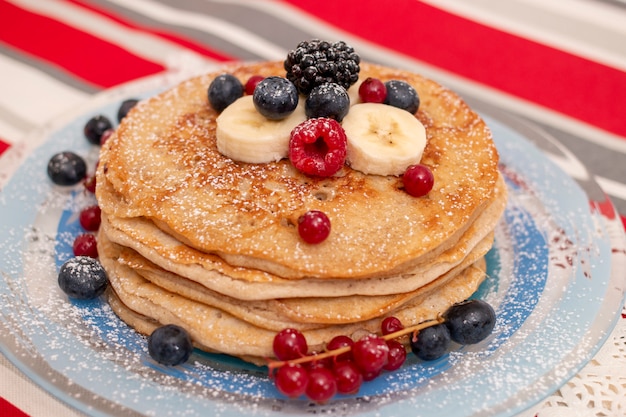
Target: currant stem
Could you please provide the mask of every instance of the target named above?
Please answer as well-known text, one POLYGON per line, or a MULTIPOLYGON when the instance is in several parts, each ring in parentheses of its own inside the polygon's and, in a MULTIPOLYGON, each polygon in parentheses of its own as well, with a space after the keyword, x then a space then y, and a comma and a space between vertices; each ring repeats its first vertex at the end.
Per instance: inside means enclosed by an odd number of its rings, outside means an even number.
MULTIPOLYGON (((273 370, 288 364, 299 364, 321 360, 343 354, 351 351, 352 347, 350 346, 346 346, 340 348, 309 356, 305 356, 296 359, 285 361, 279 361, 269 360, 268 365, 271 374, 273 370)), ((385 341, 398 338, 421 330, 428 327, 442 323, 446 320, 439 316, 435 319, 427 320, 416 325, 408 327, 398 331, 382 336, 380 337, 385 341)))

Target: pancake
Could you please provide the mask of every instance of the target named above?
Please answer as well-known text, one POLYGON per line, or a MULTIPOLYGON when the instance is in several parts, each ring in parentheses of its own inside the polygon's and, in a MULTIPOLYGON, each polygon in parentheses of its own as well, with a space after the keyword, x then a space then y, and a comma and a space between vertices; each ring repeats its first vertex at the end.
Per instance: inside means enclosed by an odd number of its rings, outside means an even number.
POLYGON ((185 298, 199 302, 228 312, 234 316, 262 328, 278 331, 290 326, 301 330, 315 328, 330 324, 344 324, 362 321, 383 315, 400 307, 417 303, 432 291, 445 284, 468 267, 481 259, 492 244, 494 235, 490 234, 456 266, 428 284, 410 292, 379 296, 340 296, 275 299, 252 301, 225 296, 210 290, 205 287, 159 267, 146 259, 133 250, 110 242, 106 236, 100 237, 99 250, 104 258, 111 259, 131 269, 144 279, 161 288, 185 298))
POLYGON ((453 246, 436 258, 415 266, 413 270, 400 275, 357 280, 333 279, 287 279, 259 270, 231 266, 218 256, 201 252, 184 244, 161 230, 145 218, 128 219, 111 217, 103 213, 102 231, 113 242, 133 249, 154 263, 165 269, 198 283, 220 294, 244 300, 254 300, 301 297, 318 297, 358 295, 384 295, 410 292, 424 286, 460 263, 478 246, 482 255, 491 247, 492 239, 485 239, 490 235, 504 208, 506 200, 505 185, 500 181, 494 193, 493 200, 453 246))
MULTIPOLYGON (((256 358, 255 362, 263 362, 262 358, 273 357, 272 342, 277 331, 262 328, 240 319, 226 311, 170 292, 145 279, 131 268, 114 260, 110 255, 103 258, 103 264, 112 278, 109 299, 119 299, 118 303, 112 303, 112 308, 132 326, 140 331, 151 329, 163 324, 176 324, 186 329, 197 344, 207 351, 224 353, 245 359, 256 358), (117 311, 120 309, 133 311, 135 315, 117 311), (145 322, 153 323, 149 327, 145 322)), ((450 305, 468 298, 478 287, 484 278, 484 260, 481 259, 478 263, 467 268, 443 285, 432 291, 418 303, 408 305, 390 312, 408 326, 435 318, 450 305)), ((322 350, 327 342, 337 335, 346 335, 357 338, 359 334, 377 332, 385 316, 348 324, 326 326, 318 328, 301 330, 307 339, 310 350, 322 350)))
POLYGON ((416 198, 404 191, 401 176, 367 175, 346 165, 330 178, 311 177, 297 171, 288 159, 260 164, 238 162, 219 153, 216 143, 216 113, 207 101, 207 89, 213 79, 226 71, 244 82, 252 75, 285 75, 281 62, 228 65, 220 71, 192 78, 134 107, 102 149, 98 168, 96 196, 103 215, 98 238, 99 257, 109 276, 108 300, 116 313, 138 331, 147 334, 162 324, 179 324, 189 332, 195 345, 207 351, 228 354, 261 364, 271 357, 274 334, 287 327, 302 331, 311 351, 320 351, 336 335, 347 335, 356 340, 366 333, 377 333, 384 318, 394 315, 407 327, 438 317, 452 305, 471 297, 485 277, 485 255, 493 245, 495 228, 506 206, 507 190, 498 168, 498 154, 486 124, 456 93, 416 74, 370 64, 361 64, 360 80, 372 77, 385 81, 393 79, 406 81, 417 90, 421 103, 415 116, 426 128, 426 144, 421 161, 432 170, 436 184, 425 197, 416 198), (313 209, 326 213, 332 224, 330 236, 316 245, 305 244, 297 232, 298 217, 313 209))
MULTIPOLYGON (((432 168, 436 185, 427 197, 417 199, 404 192, 398 177, 366 175, 346 167, 332 178, 310 178, 294 169, 288 160, 264 164, 238 163, 220 154, 215 145, 215 111, 207 104, 206 89, 217 73, 207 74, 182 83, 170 90, 146 101, 135 107, 102 149, 97 182, 111 184, 114 194, 98 186, 97 199, 104 213, 121 218, 144 217, 183 243, 200 251, 217 255, 231 265, 264 271, 288 279, 357 279, 398 275, 413 269, 416 265, 435 258, 453 245, 487 206, 498 180, 497 153, 486 125, 456 94, 418 75, 363 63, 360 78, 371 76, 384 80, 397 79, 408 81, 419 92, 421 104, 416 116, 426 128, 428 142, 421 161, 432 168), (295 230, 298 217, 308 210, 320 210, 328 214, 332 223, 331 235, 322 244, 304 245, 295 230)), ((251 75, 285 75, 280 62, 232 66, 223 70, 245 80, 251 75)))

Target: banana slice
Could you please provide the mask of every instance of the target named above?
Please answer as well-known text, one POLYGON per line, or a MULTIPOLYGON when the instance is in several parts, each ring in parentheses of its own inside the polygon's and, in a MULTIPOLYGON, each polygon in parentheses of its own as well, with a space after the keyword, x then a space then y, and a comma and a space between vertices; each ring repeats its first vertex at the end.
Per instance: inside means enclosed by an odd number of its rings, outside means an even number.
POLYGON ((411 114, 404 110, 384 104, 374 103, 360 103, 352 106, 342 122, 347 138, 347 161, 352 168, 366 174, 383 175, 402 175, 408 166, 419 163, 426 144, 426 134, 424 126, 411 114))
POLYGON ((252 96, 243 96, 227 107, 217 118, 216 135, 218 151, 233 160, 250 163, 266 163, 280 160, 288 156, 290 135, 293 128, 307 119, 304 109, 304 100, 299 100, 298 105, 292 114, 281 120, 269 120, 259 113, 254 106, 252 96))

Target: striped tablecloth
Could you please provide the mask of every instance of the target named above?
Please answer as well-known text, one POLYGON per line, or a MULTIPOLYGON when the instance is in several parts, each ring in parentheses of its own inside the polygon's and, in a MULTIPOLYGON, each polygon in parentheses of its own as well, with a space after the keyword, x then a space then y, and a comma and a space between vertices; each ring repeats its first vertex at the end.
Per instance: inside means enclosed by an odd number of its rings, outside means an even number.
MULTIPOLYGON (((534 124, 566 146, 566 152, 549 156, 574 178, 583 180, 591 175, 611 198, 626 222, 626 3, 622 0, 472 0, 401 0, 385 2, 373 0, 290 0, 282 1, 210 0, 0 0, 0 168, 5 181, 12 162, 37 145, 31 132, 44 127, 92 101, 101 92, 149 75, 189 72, 228 61, 281 59, 298 41, 315 37, 348 42, 360 52, 361 59, 420 72, 459 92, 471 103, 498 107, 534 124)), ((603 349, 585 369, 551 397, 527 412, 528 416, 626 416, 626 326, 624 317, 603 349)), ((31 383, 2 356, 0 360, 0 416, 75 416, 79 415, 31 383)))

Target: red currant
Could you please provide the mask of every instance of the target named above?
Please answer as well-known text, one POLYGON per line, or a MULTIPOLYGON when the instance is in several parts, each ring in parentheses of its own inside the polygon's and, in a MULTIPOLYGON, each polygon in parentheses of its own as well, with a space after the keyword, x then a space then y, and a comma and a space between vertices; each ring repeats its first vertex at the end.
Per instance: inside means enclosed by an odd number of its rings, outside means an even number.
POLYGON ((96 176, 94 175, 90 177, 87 177, 83 183, 87 191, 92 192, 90 193, 95 193, 96 187, 96 176))
POLYGON ((383 368, 388 371, 392 371, 400 368, 404 362, 406 358, 406 350, 404 346, 399 342, 395 340, 388 340, 387 345, 389 349, 388 356, 388 360, 383 368))
POLYGON ((106 142, 112 135, 115 131, 112 127, 111 129, 108 129, 103 132, 101 137, 100 138, 100 146, 104 145, 106 142))
POLYGON ((255 89, 259 82, 266 78, 260 75, 252 75, 247 81, 244 87, 245 91, 245 94, 249 95, 253 95, 255 89))
POLYGON ((282 330, 274 336, 273 347, 274 353, 279 360, 288 361, 286 360, 296 359, 305 356, 308 350, 308 346, 305 337, 300 331, 290 328, 282 330))
POLYGON ((415 197, 422 197, 429 193, 433 187, 434 183, 434 177, 431 170, 426 166, 422 164, 416 164, 408 167, 402 177, 404 188, 407 193, 415 197))
POLYGON ((278 369, 275 375, 275 385, 280 392, 288 397, 295 398, 305 393, 309 378, 307 371, 304 367, 298 364, 292 364, 288 363, 278 369))
POLYGON ((354 360, 357 366, 360 368, 364 375, 379 372, 387 362, 389 348, 384 339, 373 335, 367 336, 355 343, 352 349, 354 360))
MULTIPOLYGON (((330 351, 338 349, 345 347, 351 347, 354 345, 354 341, 350 337, 343 335, 337 335, 326 345, 326 349, 330 351)), ((337 354, 335 361, 337 362, 351 360, 352 356, 351 351, 338 355, 337 354)))
POLYGON ((312 244, 316 244, 325 240, 328 236, 330 232, 331 226, 330 220, 328 218, 323 212, 316 210, 312 210, 299 217, 298 222, 298 231, 301 238, 306 242, 312 244))
POLYGON ((92 234, 81 234, 76 237, 73 243, 73 252, 75 256, 88 256, 92 258, 97 258, 98 256, 97 244, 96 237, 92 234))
POLYGON ((333 369, 335 375, 337 386, 337 391, 342 394, 354 394, 358 391, 363 381, 363 377, 358 367, 351 361, 342 361, 336 363, 333 369))
POLYGON ((404 329, 404 326, 398 318, 391 316, 384 318, 381 324, 381 331, 383 335, 386 335, 400 331, 404 329))
POLYGON ((308 398, 318 403, 325 403, 335 395, 337 391, 337 383, 334 375, 329 369, 320 367, 310 370, 309 375, 309 380, 306 389, 306 394, 308 398))
POLYGON ((90 231, 96 231, 99 229, 101 222, 101 210, 99 206, 95 205, 86 208, 81 211, 79 217, 79 221, 81 225, 85 230, 90 231))
POLYGON ((367 382, 375 379, 381 374, 381 370, 378 370, 376 371, 367 372, 363 371, 362 372, 363 381, 367 382))
POLYGON ((289 145, 289 158, 294 167, 306 175, 325 177, 332 176, 342 168, 345 162, 347 150, 347 139, 344 130, 337 121, 329 118, 316 118, 309 119, 295 127, 291 133, 289 145))
POLYGON ((358 91, 360 99, 364 102, 375 103, 383 103, 387 95, 386 87, 384 83, 378 79, 369 77, 359 86, 359 91, 358 91))

